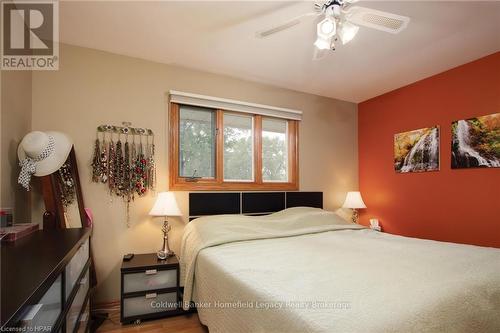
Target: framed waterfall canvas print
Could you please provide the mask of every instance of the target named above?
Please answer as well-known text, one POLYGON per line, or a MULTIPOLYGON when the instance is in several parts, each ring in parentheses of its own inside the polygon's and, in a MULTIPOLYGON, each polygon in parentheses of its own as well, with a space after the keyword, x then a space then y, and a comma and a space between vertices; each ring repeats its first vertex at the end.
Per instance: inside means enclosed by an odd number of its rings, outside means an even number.
POLYGON ((451 167, 455 169, 462 168, 474 168, 479 167, 492 168, 496 168, 500 167, 500 113, 491 114, 463 120, 459 120, 452 123, 451 162, 451 167))
POLYGON ((433 127, 424 128, 396 134, 394 136, 394 168, 397 173, 407 173, 418 172, 435 171, 439 170, 439 161, 440 159, 439 152, 440 130, 438 125, 433 127))

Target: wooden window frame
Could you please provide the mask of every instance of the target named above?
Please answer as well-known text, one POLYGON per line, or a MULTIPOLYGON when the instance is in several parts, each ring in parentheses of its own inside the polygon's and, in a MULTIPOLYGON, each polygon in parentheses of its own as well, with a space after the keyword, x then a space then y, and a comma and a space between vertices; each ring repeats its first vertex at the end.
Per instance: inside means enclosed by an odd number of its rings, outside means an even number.
POLYGON ((211 179, 207 179, 203 178, 196 181, 188 181, 188 178, 179 176, 179 104, 175 103, 170 103, 169 116, 169 143, 169 189, 179 191, 199 191, 232 190, 287 191, 299 190, 298 127, 298 120, 287 120, 288 124, 288 182, 264 182, 262 179, 262 118, 273 118, 267 116, 253 115, 254 123, 254 181, 242 182, 223 180, 224 161, 223 156, 223 113, 226 112, 240 113, 235 111, 215 109, 216 137, 216 153, 215 178, 211 179))

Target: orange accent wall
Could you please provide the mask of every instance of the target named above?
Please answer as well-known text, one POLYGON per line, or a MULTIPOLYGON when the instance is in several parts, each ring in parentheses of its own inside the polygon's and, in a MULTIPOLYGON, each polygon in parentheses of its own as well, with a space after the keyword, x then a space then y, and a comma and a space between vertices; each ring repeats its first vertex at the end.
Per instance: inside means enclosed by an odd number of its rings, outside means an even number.
POLYGON ((500 112, 500 51, 488 56, 363 102, 358 105, 359 173, 360 190, 368 208, 361 212, 360 219, 361 224, 368 224, 369 218, 379 218, 385 232, 414 237, 494 247, 500 247, 500 168, 451 169, 451 123, 455 120, 500 112), (440 171, 418 173, 396 174, 393 165, 393 134, 435 125, 440 125, 440 171))

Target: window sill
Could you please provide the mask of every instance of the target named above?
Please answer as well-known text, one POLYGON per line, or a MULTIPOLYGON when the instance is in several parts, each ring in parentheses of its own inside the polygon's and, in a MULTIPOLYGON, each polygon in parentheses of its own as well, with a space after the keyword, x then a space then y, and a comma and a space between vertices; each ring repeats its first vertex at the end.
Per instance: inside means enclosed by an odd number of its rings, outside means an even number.
POLYGON ((173 191, 245 191, 249 190, 262 191, 295 191, 299 189, 298 184, 292 183, 265 183, 261 184, 244 182, 208 183, 179 182, 178 182, 170 185, 170 190, 173 191))

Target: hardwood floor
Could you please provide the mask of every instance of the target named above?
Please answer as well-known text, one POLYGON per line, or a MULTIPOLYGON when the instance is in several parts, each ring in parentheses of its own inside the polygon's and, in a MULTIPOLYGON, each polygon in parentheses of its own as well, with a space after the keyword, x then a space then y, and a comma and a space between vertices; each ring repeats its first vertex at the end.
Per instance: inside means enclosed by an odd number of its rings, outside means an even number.
POLYGON ((167 318, 147 321, 145 321, 140 324, 121 325, 119 310, 114 310, 109 313, 109 317, 97 330, 98 333, 121 333, 130 332, 153 333, 169 333, 173 332, 188 333, 208 333, 208 329, 201 324, 196 313, 171 317, 167 318))

